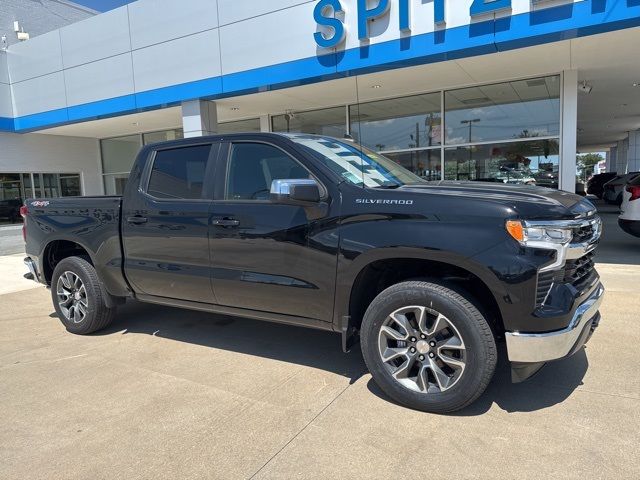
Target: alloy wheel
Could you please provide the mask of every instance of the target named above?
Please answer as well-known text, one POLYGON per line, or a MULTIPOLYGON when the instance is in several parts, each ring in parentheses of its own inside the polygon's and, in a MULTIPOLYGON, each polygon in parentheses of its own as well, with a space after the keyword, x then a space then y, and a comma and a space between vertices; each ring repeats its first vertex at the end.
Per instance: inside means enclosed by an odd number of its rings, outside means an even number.
POLYGON ((450 319, 434 309, 422 306, 408 306, 396 310, 387 317, 380 329, 378 337, 379 353, 385 367, 394 379, 407 388, 420 393, 431 394, 443 392, 453 387, 461 377, 466 367, 466 352, 464 342, 458 330, 450 319))
POLYGON ((58 279, 56 289, 58 304, 62 312, 66 319, 74 323, 79 323, 83 321, 86 316, 88 308, 88 302, 86 288, 79 276, 71 271, 65 271, 58 279))

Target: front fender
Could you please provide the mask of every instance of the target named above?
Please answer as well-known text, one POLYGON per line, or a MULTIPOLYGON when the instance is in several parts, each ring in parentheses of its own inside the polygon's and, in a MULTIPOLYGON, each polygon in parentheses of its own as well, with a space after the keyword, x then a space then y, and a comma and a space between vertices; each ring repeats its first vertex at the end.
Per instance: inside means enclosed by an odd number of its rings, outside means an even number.
MULTIPOLYGON (((351 261, 347 261, 341 256, 338 265, 338 275, 333 324, 336 331, 341 329, 343 317, 349 315, 351 297, 356 280, 366 267, 377 261, 404 259, 426 260, 456 267, 472 274, 481 280, 490 290, 499 305, 499 299, 508 295, 503 285, 491 270, 481 264, 466 256, 455 252, 415 247, 392 246, 371 249, 359 255, 351 261)), ((429 276, 427 271, 424 276, 429 276)))

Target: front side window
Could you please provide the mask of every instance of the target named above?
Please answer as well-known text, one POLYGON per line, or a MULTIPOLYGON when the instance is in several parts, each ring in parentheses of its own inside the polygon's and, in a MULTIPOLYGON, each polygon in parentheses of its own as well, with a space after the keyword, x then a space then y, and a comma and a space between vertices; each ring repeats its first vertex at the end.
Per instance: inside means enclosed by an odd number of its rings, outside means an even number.
POLYGON ((373 188, 391 188, 409 184, 424 183, 423 179, 391 160, 366 148, 347 141, 340 141, 335 138, 300 134, 291 134, 287 136, 294 142, 307 149, 309 153, 345 180, 353 184, 373 188))
POLYGON ((152 170, 147 190, 148 194, 161 199, 201 199, 202 197, 205 173, 212 145, 198 145, 186 147, 162 150, 156 152, 152 170))
POLYGON ((233 145, 229 161, 225 196, 225 200, 268 200, 272 181, 286 179, 310 179, 311 175, 304 167, 280 149, 271 145, 255 143, 238 143, 233 145))

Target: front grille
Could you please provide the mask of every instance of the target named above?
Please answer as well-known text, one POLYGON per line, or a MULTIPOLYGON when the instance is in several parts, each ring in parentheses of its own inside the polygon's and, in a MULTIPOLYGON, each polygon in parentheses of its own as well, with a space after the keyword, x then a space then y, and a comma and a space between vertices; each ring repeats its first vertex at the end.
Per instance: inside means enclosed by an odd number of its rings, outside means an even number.
POLYGON ((554 280, 555 272, 551 271, 546 271, 538 274, 538 278, 536 296, 536 308, 542 305, 546 299, 553 284, 554 280))
POLYGON ((570 284, 581 294, 591 287, 598 277, 594 263, 594 258, 595 252, 592 251, 577 259, 569 260, 566 261, 564 268, 558 270, 541 272, 538 273, 536 293, 536 308, 541 307, 549 302, 553 302, 554 291, 552 289, 554 285, 570 284))
POLYGON ((577 259, 573 260, 567 260, 564 271, 565 271, 564 282, 571 284, 579 290, 581 290, 590 284, 596 274, 594 260, 593 261, 595 253, 593 251, 577 259))
POLYGON ((589 224, 583 226, 577 227, 573 229, 573 237, 571 243, 585 243, 590 241, 594 237, 595 233, 595 224, 589 224))

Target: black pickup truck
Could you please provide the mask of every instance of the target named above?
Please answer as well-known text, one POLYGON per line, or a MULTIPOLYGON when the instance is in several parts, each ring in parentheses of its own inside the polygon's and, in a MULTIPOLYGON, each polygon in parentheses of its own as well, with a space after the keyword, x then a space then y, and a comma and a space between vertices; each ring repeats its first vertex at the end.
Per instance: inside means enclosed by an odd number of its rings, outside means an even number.
POLYGON ((582 347, 600 322, 599 307, 604 292, 592 258, 601 233, 601 222, 591 202, 572 194, 538 187, 465 182, 427 182, 393 162, 350 141, 303 134, 264 134, 201 137, 146 146, 139 153, 122 197, 90 197, 28 200, 21 213, 25 216, 27 264, 34 279, 50 286, 56 312, 69 332, 86 335, 109 325, 119 304, 128 299, 316 328, 340 333, 345 352, 359 339, 363 355, 374 379, 388 395, 406 406, 432 412, 457 411, 477 399, 491 380, 497 360, 496 342, 505 341, 514 381, 526 380, 547 362, 569 356, 582 347))

